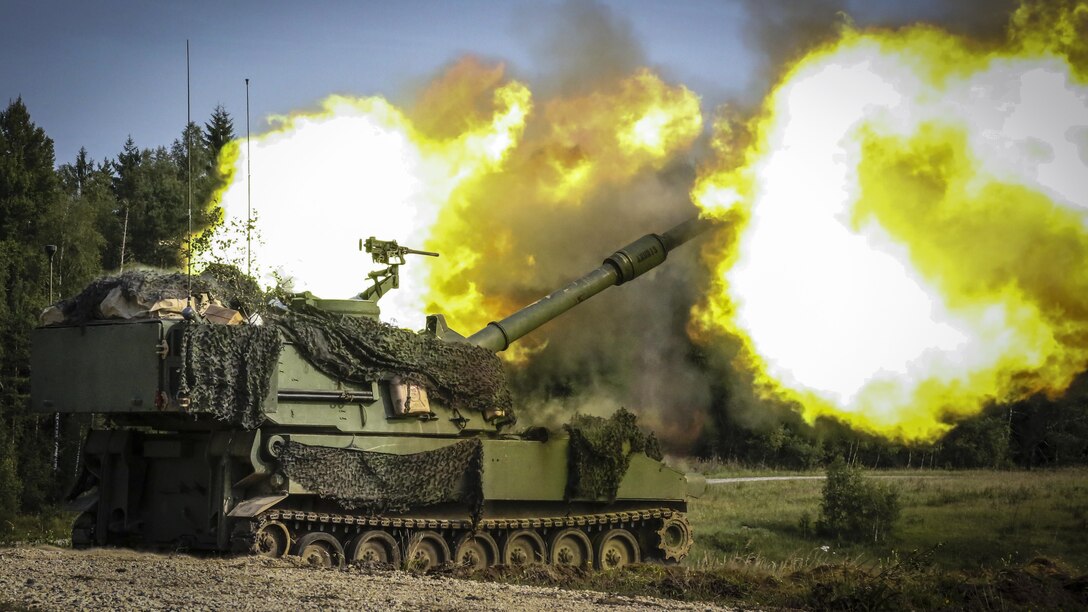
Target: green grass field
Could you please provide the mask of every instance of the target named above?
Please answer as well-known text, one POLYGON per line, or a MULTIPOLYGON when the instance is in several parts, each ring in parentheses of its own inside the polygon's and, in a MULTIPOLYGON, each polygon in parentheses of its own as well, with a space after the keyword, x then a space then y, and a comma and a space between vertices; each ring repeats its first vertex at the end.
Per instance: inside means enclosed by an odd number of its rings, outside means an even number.
MULTIPOLYGON (((925 470, 868 472, 865 476, 897 489, 903 512, 890 536, 883 543, 834 541, 802 527, 802 515, 813 525, 819 517, 823 480, 745 482, 710 485, 703 497, 691 501, 688 514, 697 542, 681 566, 634 565, 612 573, 550 566, 498 567, 478 572, 449 567, 441 571, 468 578, 714 602, 735 606, 798 609, 872 610, 877 609, 1044 610, 1088 609, 1088 468, 1038 471, 959 471, 925 470)), ((57 514, 43 517, 26 517, 0 526, 0 541, 48 543, 65 536, 70 515, 57 514)), ((692 466, 710 477, 774 476, 823 476, 823 472, 775 472, 707 465, 692 466)))
MULTIPOLYGON (((903 511, 892 535, 885 543, 835 541, 801 528, 801 517, 807 513, 813 524, 819 515, 823 480, 747 482, 709 485, 705 495, 691 503, 689 517, 697 538, 687 565, 708 568, 745 560, 786 568, 804 568, 843 559, 865 564, 905 555, 925 555, 940 567, 950 569, 995 568, 1022 564, 1040 556, 1060 562, 1081 573, 1088 569, 1088 468, 1053 471, 945 471, 938 470, 871 472, 866 475, 898 490, 903 511)), ((714 470, 707 477, 731 477, 736 475, 727 470, 714 470)))
MULTIPOLYGON (((691 502, 688 515, 697 540, 689 557, 679 566, 638 565, 607 573, 543 566, 489 569, 482 578, 515 582, 714 602, 746 608, 837 610, 1088 610, 1088 468, 1054 471, 922 471, 870 472, 865 475, 898 490, 903 513, 891 534, 883 543, 835 541, 801 528, 801 517, 807 513, 813 526, 819 516, 823 480, 745 482, 710 485, 702 497, 691 502)), ((820 475, 824 472, 797 473, 743 470, 695 464, 691 466, 711 477, 820 475)))

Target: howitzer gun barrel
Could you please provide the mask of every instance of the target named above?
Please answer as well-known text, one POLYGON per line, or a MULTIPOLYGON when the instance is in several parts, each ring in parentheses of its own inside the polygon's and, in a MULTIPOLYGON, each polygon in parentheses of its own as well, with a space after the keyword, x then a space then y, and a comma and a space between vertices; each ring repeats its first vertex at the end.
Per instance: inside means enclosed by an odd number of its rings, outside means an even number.
POLYGON ((513 342, 600 292, 614 285, 619 285, 634 279, 664 262, 669 252, 693 238, 709 228, 710 222, 699 218, 693 218, 661 234, 648 234, 612 254, 597 268, 566 286, 519 310, 500 321, 490 323, 484 328, 469 337, 468 342, 496 352, 505 350, 513 342))

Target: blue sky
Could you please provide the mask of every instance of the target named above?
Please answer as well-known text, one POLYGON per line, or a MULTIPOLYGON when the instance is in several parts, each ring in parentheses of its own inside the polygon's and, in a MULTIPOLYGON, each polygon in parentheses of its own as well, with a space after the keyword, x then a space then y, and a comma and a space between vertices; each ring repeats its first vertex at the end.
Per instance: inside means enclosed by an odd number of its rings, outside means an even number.
MULTIPOLYGON (((572 27, 571 14, 587 3, 563 0, 451 1, 327 1, 315 2, 196 0, 189 2, 103 0, 98 2, 1 0, 0 15, 0 104, 21 96, 34 120, 55 142, 58 164, 72 161, 81 145, 97 160, 115 156, 129 134, 142 147, 169 145, 180 133, 185 120, 185 42, 191 41, 192 117, 202 124, 217 104, 224 103, 241 135, 245 124, 245 78, 251 78, 251 124, 255 132, 264 128, 264 117, 311 106, 329 94, 381 95, 401 101, 446 65, 467 53, 507 63, 511 74, 528 82, 535 92, 564 60, 563 41, 572 27)), ((661 1, 647 0, 601 0, 594 5, 620 35, 635 39, 642 62, 700 94, 707 110, 723 101, 761 90, 765 58, 753 43, 751 7, 766 3, 720 0, 661 1)), ((851 14, 859 21, 922 19, 947 12, 937 0, 907 4, 839 1, 856 6, 851 14)), ((834 20, 834 0, 805 4, 791 5, 828 22, 834 20)))

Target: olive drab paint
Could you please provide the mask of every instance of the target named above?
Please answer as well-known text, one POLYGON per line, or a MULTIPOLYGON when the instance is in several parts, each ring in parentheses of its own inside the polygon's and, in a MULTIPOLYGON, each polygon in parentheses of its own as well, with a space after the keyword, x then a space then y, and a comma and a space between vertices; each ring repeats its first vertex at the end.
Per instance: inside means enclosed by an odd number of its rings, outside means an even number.
MULTIPOLYGON (((140 303, 129 319, 68 318, 32 331, 32 400, 35 411, 105 415, 87 435, 73 503, 81 513, 73 526, 73 546, 117 545, 242 551, 271 556, 298 555, 314 565, 336 565, 358 560, 403 564, 420 570, 451 561, 480 567, 501 563, 555 563, 614 568, 643 559, 680 560, 691 547, 692 535, 684 515, 689 495, 701 493, 703 482, 665 465, 628 413, 619 430, 605 422, 574 421, 561 432, 515 424, 515 406, 503 405, 505 379, 451 377, 449 370, 484 371, 463 359, 485 364, 513 341, 607 287, 631 280, 663 262, 668 252, 701 232, 702 223, 694 220, 661 235, 651 234, 614 253, 595 272, 467 338, 447 328, 441 315, 429 317, 427 329, 418 335, 377 323, 377 300, 393 285, 401 255, 363 300, 323 300, 304 293, 268 315, 260 327, 242 323, 220 303, 215 323, 202 317, 192 323, 140 303), (585 466, 607 460, 612 467, 599 474, 585 466), (301 327, 283 323, 299 316, 310 316, 301 327)), ((87 295, 99 299, 123 279, 107 279, 87 295)), ((75 304, 85 316, 96 304, 75 304)), ((210 304, 217 287, 207 287, 210 304)))

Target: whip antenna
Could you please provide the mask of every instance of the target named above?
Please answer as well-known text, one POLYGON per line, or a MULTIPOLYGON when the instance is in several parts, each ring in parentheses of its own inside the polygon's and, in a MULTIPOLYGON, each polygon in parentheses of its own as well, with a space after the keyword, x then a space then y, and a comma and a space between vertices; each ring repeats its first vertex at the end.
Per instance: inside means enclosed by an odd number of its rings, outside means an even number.
POLYGON ((249 92, 249 84, 250 78, 245 78, 246 92, 246 127, 247 137, 246 141, 247 149, 247 219, 246 228, 247 250, 247 276, 252 277, 251 264, 251 234, 252 224, 251 201, 251 164, 250 141, 250 115, 249 92))
POLYGON ((191 97, 190 74, 190 62, 189 41, 187 38, 186 48, 187 123, 185 127, 188 185, 187 208, 188 223, 187 246, 187 309, 191 310, 192 284, 191 268, 192 260, 192 175, 191 152, 191 97))

